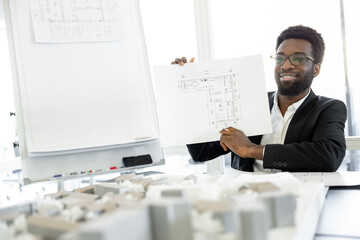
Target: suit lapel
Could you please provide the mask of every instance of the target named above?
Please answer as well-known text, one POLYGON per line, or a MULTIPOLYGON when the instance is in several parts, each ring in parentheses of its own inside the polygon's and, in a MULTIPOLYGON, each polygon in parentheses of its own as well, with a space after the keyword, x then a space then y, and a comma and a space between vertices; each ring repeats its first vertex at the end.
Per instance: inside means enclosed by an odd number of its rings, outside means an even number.
POLYGON ((274 103, 274 98, 276 94, 276 92, 269 92, 268 95, 269 104, 270 110, 270 112, 272 108, 274 103))
POLYGON ((294 142, 298 142, 300 138, 305 121, 306 121, 313 110, 318 99, 316 95, 314 94, 312 90, 311 91, 309 95, 297 110, 294 115, 289 125, 286 135, 285 139, 284 144, 294 142))

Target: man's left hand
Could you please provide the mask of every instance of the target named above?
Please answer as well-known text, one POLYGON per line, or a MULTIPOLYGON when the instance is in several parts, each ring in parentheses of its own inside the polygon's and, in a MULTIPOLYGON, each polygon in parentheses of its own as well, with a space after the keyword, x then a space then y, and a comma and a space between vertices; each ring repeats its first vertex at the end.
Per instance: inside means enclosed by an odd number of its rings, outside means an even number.
POLYGON ((232 127, 228 127, 228 128, 223 129, 220 131, 221 135, 220 140, 220 144, 223 148, 225 152, 228 148, 235 153, 240 156, 246 158, 255 158, 262 159, 262 152, 263 146, 260 146, 255 144, 250 141, 244 133, 244 132, 238 129, 232 127))

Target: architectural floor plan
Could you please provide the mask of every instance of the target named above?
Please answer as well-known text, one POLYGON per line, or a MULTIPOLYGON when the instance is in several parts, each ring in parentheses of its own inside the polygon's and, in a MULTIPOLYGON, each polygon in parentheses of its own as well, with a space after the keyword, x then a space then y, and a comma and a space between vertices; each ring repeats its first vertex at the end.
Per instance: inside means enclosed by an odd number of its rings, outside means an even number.
POLYGON ((242 117, 241 114, 240 103, 239 78, 239 74, 235 73, 232 68, 216 71, 207 71, 189 74, 190 75, 183 74, 178 85, 180 90, 184 92, 202 91, 206 91, 206 97, 209 122, 210 125, 215 125, 216 128, 220 128, 230 126, 235 126, 242 117))
POLYGON ((183 66, 174 65, 158 66, 154 68, 155 84, 156 106, 158 114, 161 143, 163 147, 183 146, 187 144, 218 141, 222 135, 218 132, 223 128, 232 127, 242 130, 246 136, 251 136, 268 133, 272 131, 269 107, 263 68, 262 54, 237 58, 187 64, 183 66))
POLYGON ((117 1, 113 0, 73 0, 69 1, 51 0, 31 0, 30 3, 32 19, 36 41, 41 42, 59 43, 64 42, 76 42, 99 41, 109 41, 120 40, 121 34, 121 28, 119 11, 117 1))

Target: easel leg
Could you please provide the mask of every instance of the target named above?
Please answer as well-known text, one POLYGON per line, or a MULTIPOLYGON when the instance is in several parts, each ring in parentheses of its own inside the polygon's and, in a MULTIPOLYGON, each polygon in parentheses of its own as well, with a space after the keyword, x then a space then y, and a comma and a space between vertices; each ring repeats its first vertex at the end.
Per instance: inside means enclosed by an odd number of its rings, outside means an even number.
POLYGON ((58 180, 57 182, 57 186, 59 187, 57 187, 58 191, 64 191, 64 180, 58 180))
POLYGON ((95 184, 94 183, 94 176, 90 176, 89 179, 90 186, 91 185, 95 184))

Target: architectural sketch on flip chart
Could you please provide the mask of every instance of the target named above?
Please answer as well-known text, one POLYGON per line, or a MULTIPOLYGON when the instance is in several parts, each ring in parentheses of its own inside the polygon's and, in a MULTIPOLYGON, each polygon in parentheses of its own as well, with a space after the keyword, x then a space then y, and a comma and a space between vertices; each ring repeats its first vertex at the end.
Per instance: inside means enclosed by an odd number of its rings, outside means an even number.
POLYGON ((206 91, 206 97, 209 121, 209 125, 213 125, 217 128, 220 128, 230 126, 235 126, 242 119, 240 106, 241 106, 240 102, 239 79, 239 74, 234 72, 232 68, 228 69, 213 71, 206 71, 199 73, 183 74, 181 78, 178 83, 179 90, 185 92, 202 91, 206 91))
POLYGON ((31 0, 30 5, 35 37, 37 42, 59 43, 72 42, 105 41, 113 41, 121 39, 121 29, 119 9, 116 0, 70 0, 66 1, 56 0, 31 0))

